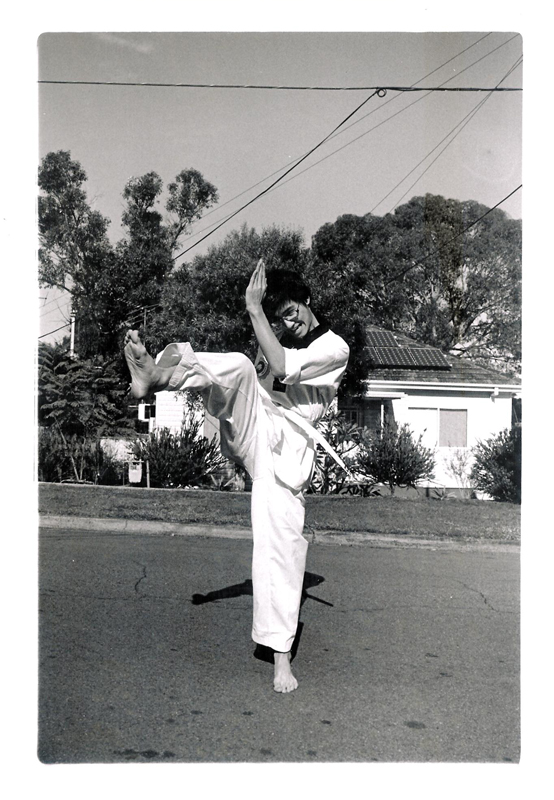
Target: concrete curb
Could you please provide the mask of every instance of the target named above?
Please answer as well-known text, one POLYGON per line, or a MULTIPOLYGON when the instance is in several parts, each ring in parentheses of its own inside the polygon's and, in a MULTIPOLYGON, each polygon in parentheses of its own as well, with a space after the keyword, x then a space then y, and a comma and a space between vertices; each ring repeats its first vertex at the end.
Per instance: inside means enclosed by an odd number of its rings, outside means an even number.
POLYGON ((173 535, 206 536, 239 539, 252 538, 251 529, 235 526, 214 526, 194 524, 186 524, 156 521, 82 517, 41 515, 38 520, 41 528, 53 528, 69 530, 84 530, 96 532, 105 532, 153 535, 173 535))
MULTIPOLYGON (((64 516, 42 515, 39 519, 39 527, 46 529, 54 529, 69 531, 83 531, 105 533, 155 535, 215 537, 233 539, 252 539, 251 529, 237 526, 218 526, 195 524, 187 524, 156 521, 64 516)), ((520 543, 507 543, 499 541, 455 540, 442 540, 361 532, 314 530, 309 528, 303 533, 309 544, 358 545, 363 544, 383 548, 411 548, 437 550, 471 550, 520 553, 520 543)))

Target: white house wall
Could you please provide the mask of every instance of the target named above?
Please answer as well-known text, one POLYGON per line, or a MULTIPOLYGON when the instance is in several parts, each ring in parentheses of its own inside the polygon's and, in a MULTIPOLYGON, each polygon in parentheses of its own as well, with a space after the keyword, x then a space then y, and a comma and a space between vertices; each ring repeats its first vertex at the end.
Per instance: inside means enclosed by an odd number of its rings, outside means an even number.
MULTIPOLYGON (((394 418, 399 425, 407 423, 417 437, 423 433, 422 443, 435 451, 435 481, 431 484, 454 488, 468 484, 467 480, 463 483, 453 477, 450 467, 452 459, 465 453, 469 458, 469 451, 478 441, 487 439, 511 427, 512 413, 512 392, 500 392, 497 397, 491 397, 493 391, 467 392, 456 390, 442 392, 431 390, 413 390, 402 386, 403 397, 389 397, 386 401, 392 403, 394 418), (467 410, 467 448, 439 447, 439 412, 441 410, 467 410), (416 409, 423 412, 421 416, 416 416, 416 409)), ((186 403, 184 392, 158 392, 156 396, 156 407, 155 428, 166 427, 176 433, 180 430, 186 403)), ((206 413, 202 433, 210 439, 219 434, 219 422, 206 413)), ((466 473, 470 468, 472 462, 468 459, 466 473)))
POLYGON ((179 432, 181 428, 185 406, 185 401, 183 393, 163 391, 156 393, 155 428, 166 427, 174 433, 179 432))
POLYGON ((422 444, 435 450, 435 483, 454 489, 462 484, 453 477, 450 466, 452 460, 467 453, 468 459, 466 473, 472 467, 468 452, 478 441, 487 439, 511 427, 512 411, 512 394, 506 394, 491 398, 492 392, 480 393, 459 392, 452 394, 420 391, 392 401, 393 410, 395 421, 399 424, 407 423, 417 437, 423 433, 422 444), (439 412, 441 410, 467 410, 467 448, 439 446, 439 412))
MULTIPOLYGON (((174 433, 180 432, 185 410, 187 407, 186 396, 185 392, 163 391, 156 394, 155 428, 166 427, 174 433)), ((201 434, 209 439, 219 436, 219 422, 209 414, 199 410, 197 412, 198 416, 203 418, 203 425, 201 429, 201 434)))

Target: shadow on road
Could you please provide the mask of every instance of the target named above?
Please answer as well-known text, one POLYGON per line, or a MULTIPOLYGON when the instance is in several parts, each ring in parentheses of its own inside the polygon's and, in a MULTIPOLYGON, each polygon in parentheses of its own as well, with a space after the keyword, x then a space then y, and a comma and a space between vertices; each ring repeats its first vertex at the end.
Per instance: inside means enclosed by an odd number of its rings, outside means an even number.
MULTIPOLYGON (((193 606, 241 596, 253 595, 252 579, 247 579, 240 583, 209 592, 203 595, 198 593, 193 594, 191 599, 193 606)), ((325 577, 305 571, 301 599, 301 607, 308 598, 331 607, 331 603, 308 593, 307 589, 320 585, 325 579, 325 577)), ((254 658, 273 664, 273 649, 257 643, 254 653, 254 658)), ((291 660, 294 660, 302 633, 303 623, 299 621, 297 632, 291 650, 291 660)))
MULTIPOLYGON (((199 605, 220 600, 253 594, 252 579, 247 579, 240 583, 209 592, 203 595, 197 593, 193 594, 191 600, 193 605, 199 605)), ((308 598, 331 607, 333 604, 320 598, 314 596, 307 593, 307 589, 320 585, 325 579, 324 577, 310 572, 305 572, 302 591, 301 606, 308 598)))

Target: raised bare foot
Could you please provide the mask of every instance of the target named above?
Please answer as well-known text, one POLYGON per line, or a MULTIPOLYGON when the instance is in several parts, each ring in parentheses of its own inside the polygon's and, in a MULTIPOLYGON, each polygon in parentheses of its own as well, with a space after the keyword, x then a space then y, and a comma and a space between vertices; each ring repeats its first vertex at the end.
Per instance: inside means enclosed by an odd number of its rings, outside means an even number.
POLYGON ((124 342, 124 353, 131 376, 131 394, 138 399, 143 399, 153 392, 162 390, 167 387, 171 371, 159 369, 153 358, 149 355, 139 337, 138 330, 128 330, 124 342))
POLYGON ((285 653, 279 652, 274 652, 274 689, 276 692, 287 693, 294 691, 298 686, 298 682, 292 673, 290 663, 291 655, 290 651, 285 653))

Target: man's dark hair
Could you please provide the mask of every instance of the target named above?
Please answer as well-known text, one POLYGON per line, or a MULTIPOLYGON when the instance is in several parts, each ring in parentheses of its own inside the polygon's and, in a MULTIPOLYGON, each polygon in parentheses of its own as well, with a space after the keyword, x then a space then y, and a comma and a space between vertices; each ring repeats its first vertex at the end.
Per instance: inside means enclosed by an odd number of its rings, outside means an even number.
POLYGON ((311 290, 298 273, 284 269, 274 269, 267 272, 267 290, 262 304, 265 312, 269 319, 275 318, 277 311, 282 305, 288 301, 306 304, 307 300, 311 297, 311 290))

